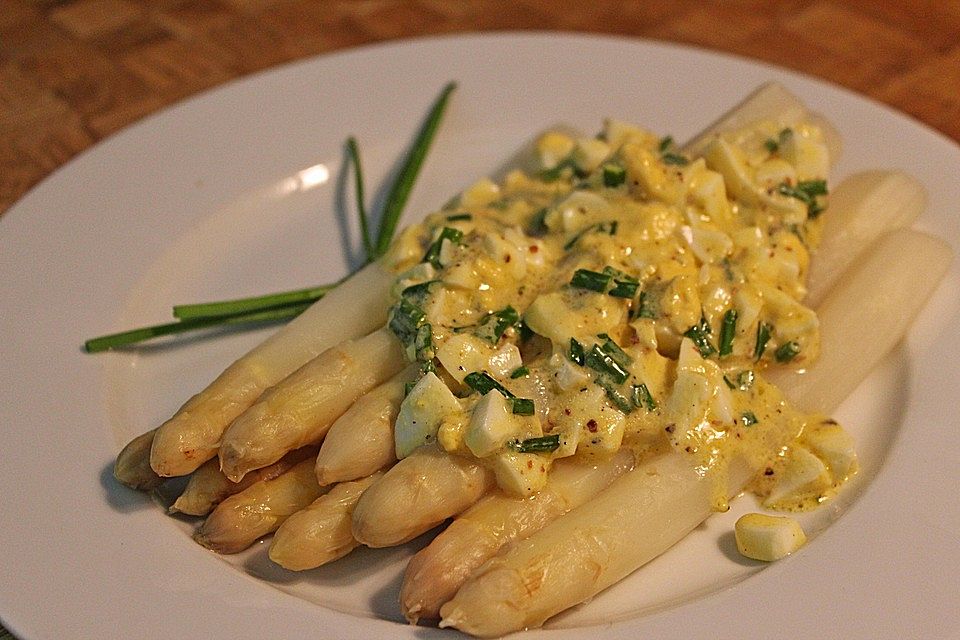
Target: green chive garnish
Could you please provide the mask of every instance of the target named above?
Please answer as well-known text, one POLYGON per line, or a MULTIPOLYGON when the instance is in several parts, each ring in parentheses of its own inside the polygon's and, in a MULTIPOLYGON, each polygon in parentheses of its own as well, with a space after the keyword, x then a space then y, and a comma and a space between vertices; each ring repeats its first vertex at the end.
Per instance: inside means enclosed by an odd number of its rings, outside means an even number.
POLYGON ((517 379, 529 375, 529 367, 522 365, 511 372, 510 377, 512 379, 517 379))
POLYGON ((387 195, 376 244, 376 257, 381 257, 386 253, 394 236, 401 215, 439 125, 451 94, 457 86, 455 82, 450 82, 443 89, 431 109, 424 124, 419 133, 409 154, 405 160, 396 179, 387 195))
POLYGON ((508 328, 516 325, 520 320, 519 314, 513 307, 509 305, 503 309, 492 313, 483 318, 478 325, 476 335, 494 344, 498 342, 508 328))
POLYGON ((472 215, 467 213, 461 214, 455 214, 447 216, 446 220, 449 222, 464 221, 468 221, 472 220, 472 215))
POLYGON ((559 434, 552 434, 550 435, 526 439, 522 441, 515 441, 511 443, 510 447, 520 453, 529 453, 552 452, 559 448, 560 444, 559 440, 560 438, 559 434))
POLYGON ((657 405, 647 386, 643 383, 639 385, 632 385, 632 398, 634 406, 638 408, 645 408, 649 411, 652 411, 656 409, 657 405))
POLYGON ((607 375, 602 374, 594 380, 594 383, 603 388, 608 398, 616 408, 625 414, 629 414, 634 408, 634 404, 617 383, 607 375))
POLYGON ((348 156, 352 165, 355 178, 355 188, 356 200, 361 229, 361 236, 365 253, 369 261, 372 260, 375 253, 375 249, 372 238, 370 233, 368 215, 365 205, 364 183, 359 148, 356 139, 351 135, 347 141, 347 146, 348 156))
POLYGON ((182 320, 223 316, 230 316, 238 314, 255 312, 293 304, 311 304, 321 298, 336 287, 338 283, 247 298, 193 304, 177 305, 173 307, 173 317, 182 320))
POLYGON ((570 283, 573 287, 589 290, 601 293, 605 292, 611 281, 612 275, 584 269, 578 269, 574 274, 570 283))
POLYGON ((777 192, 783 195, 795 198, 801 201, 807 205, 809 218, 814 218, 822 212, 823 208, 817 200, 817 196, 828 195, 827 185, 825 180, 810 180, 798 182, 795 186, 784 182, 777 187, 777 192))
POLYGON ((516 415, 527 416, 532 416, 535 412, 535 407, 533 399, 521 398, 512 398, 512 413, 516 415))
POLYGON ((738 313, 736 309, 729 309, 724 315, 721 326, 719 346, 719 356, 726 356, 733 352, 733 340, 735 335, 738 313))
POLYGON ((750 426, 759 422, 758 419, 753 412, 747 411, 742 414, 741 419, 743 426, 750 426))
POLYGON ((312 304, 308 302, 281 306, 270 309, 255 309, 251 311, 234 314, 192 318, 169 323, 140 328, 102 336, 87 340, 84 344, 84 350, 88 353, 96 353, 141 342, 158 337, 171 335, 223 325, 244 324, 256 324, 288 320, 300 314, 312 304))
POLYGON ((711 329, 709 324, 703 316, 700 323, 689 328, 683 335, 691 339, 697 347, 702 357, 706 358, 716 352, 716 348, 712 344, 709 339, 711 329))
POLYGON ((626 169, 621 165, 613 163, 605 163, 602 168, 602 177, 604 186, 611 188, 617 187, 623 184, 626 180, 626 169))
POLYGON ((585 354, 585 365, 603 375, 608 376, 617 384, 621 384, 627 380, 629 373, 621 363, 599 345, 595 344, 590 351, 585 354))
POLYGON ((443 266, 440 262, 440 257, 444 240, 446 240, 454 244, 459 244, 463 237, 463 232, 457 229, 449 227, 443 227, 437 238, 428 248, 421 262, 428 263, 438 269, 443 266))
POLYGON ((661 158, 665 165, 684 166, 689 164, 689 159, 677 153, 667 152, 662 155, 661 158))
POLYGON ((759 361, 763 354, 770 338, 773 327, 769 324, 762 322, 758 324, 754 352, 754 356, 755 360, 759 361))
POLYGON ((515 398, 514 394, 504 387, 495 379, 486 372, 473 372, 464 377, 464 382, 473 389, 483 395, 485 395, 493 390, 497 390, 503 395, 508 398, 515 398))
POLYGON ((784 363, 791 361, 800 351, 800 347, 798 343, 794 341, 789 341, 779 346, 775 352, 775 358, 777 362, 784 363))
POLYGON ((586 227, 574 235, 564 246, 564 250, 569 250, 582 238, 586 235, 595 231, 599 233, 605 233, 612 236, 616 235, 618 227, 618 221, 614 220, 594 224, 586 227))
POLYGON ((585 350, 584 345, 575 339, 571 337, 568 355, 569 359, 579 365, 584 366, 585 364, 585 350))

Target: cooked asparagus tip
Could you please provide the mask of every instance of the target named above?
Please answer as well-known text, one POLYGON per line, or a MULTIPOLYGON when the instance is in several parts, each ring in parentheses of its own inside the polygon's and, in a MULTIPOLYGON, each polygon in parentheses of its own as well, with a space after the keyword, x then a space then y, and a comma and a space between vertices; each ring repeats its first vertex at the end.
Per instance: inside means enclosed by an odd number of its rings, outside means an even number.
POLYGON ((357 398, 394 375, 404 367, 405 359, 401 345, 388 329, 380 329, 363 338, 335 346, 315 358, 265 392, 261 398, 232 422, 223 435, 219 450, 220 467, 228 478, 237 482, 249 471, 269 465, 278 460, 289 451, 299 447, 320 442, 333 422, 347 411, 357 398))
POLYGON ((258 481, 244 491, 229 497, 217 506, 194 535, 194 539, 203 546, 222 554, 238 553, 251 545, 259 538, 275 531, 287 518, 311 503, 322 493, 316 481, 313 469, 314 461, 308 458, 275 479, 258 481))
POLYGON ((114 477, 124 485, 137 490, 148 491, 156 488, 163 482, 164 478, 156 474, 150 465, 150 452, 156 430, 154 429, 135 438, 124 447, 118 455, 114 467, 114 477))
POLYGON ((329 492, 289 518, 279 527, 272 540, 269 552, 270 559, 286 569, 298 571, 316 568, 346 555, 360 544, 352 535, 352 515, 357 502, 364 491, 383 474, 379 472, 355 481, 342 483, 335 486, 329 492))
POLYGON ((457 456, 452 456, 434 446, 423 446, 399 462, 363 494, 353 514, 353 534, 358 541, 372 547, 394 546, 412 539, 472 505, 495 484, 493 473, 477 462, 457 456))

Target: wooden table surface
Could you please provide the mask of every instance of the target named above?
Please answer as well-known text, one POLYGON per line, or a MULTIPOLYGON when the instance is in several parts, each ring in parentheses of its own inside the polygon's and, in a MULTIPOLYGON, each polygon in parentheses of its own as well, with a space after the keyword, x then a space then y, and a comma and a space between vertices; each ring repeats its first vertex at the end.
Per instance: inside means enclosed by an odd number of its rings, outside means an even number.
POLYGON ((229 80, 292 60, 372 42, 420 35, 463 31, 547 29, 609 33, 688 43, 756 58, 832 81, 901 110, 960 141, 960 2, 953 0, 777 0, 651 0, 632 2, 557 0, 0 0, 0 213, 7 209, 37 182, 93 143, 164 107, 229 80))
POLYGON ((647 0, 643 2, 559 0, 0 0, 0 214, 49 173, 95 142, 164 107, 229 80, 296 59, 368 43, 420 35, 481 30, 554 30, 608 33, 686 43, 760 59, 837 83, 906 112, 960 142, 960 3, 955 0, 781 0, 647 0))

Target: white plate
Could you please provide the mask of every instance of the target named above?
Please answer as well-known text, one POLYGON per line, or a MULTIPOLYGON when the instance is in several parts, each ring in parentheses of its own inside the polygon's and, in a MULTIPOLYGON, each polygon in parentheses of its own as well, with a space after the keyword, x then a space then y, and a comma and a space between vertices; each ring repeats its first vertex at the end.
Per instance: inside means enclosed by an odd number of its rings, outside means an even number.
MULTIPOLYGON (((448 637, 452 634, 402 625, 395 602, 405 549, 361 553, 343 563, 301 576, 268 569, 263 546, 226 562, 191 542, 188 522, 167 517, 148 498, 117 486, 110 477, 111 461, 124 442, 157 424, 264 333, 242 333, 96 356, 80 353, 82 339, 110 330, 162 321, 172 303, 263 292, 328 281, 357 263, 356 229, 335 199, 347 134, 360 137, 370 189, 382 183, 443 83, 453 78, 461 83, 408 211, 423 213, 498 164, 532 133, 560 120, 593 131, 608 114, 684 139, 763 81, 778 79, 835 122, 846 141, 838 177, 865 168, 900 167, 919 177, 930 191, 930 205, 919 225, 959 244, 960 152, 956 145, 899 114, 832 86, 768 66, 702 51, 632 40, 549 34, 501 34, 420 40, 371 47, 309 60, 237 82, 147 119, 92 149, 49 178, 0 219, 0 426, 0 515, 0 619, 21 637, 162 637, 251 638, 271 635, 351 638, 448 637)), ((711 521, 661 559, 541 633, 548 638, 580 637, 586 624, 595 637, 892 637, 955 636, 960 628, 955 576, 960 575, 958 472, 954 408, 960 357, 956 266, 909 339, 838 413, 860 440, 864 471, 842 498, 806 521, 817 536, 802 552, 765 570, 731 553, 730 529, 737 511, 711 521)))

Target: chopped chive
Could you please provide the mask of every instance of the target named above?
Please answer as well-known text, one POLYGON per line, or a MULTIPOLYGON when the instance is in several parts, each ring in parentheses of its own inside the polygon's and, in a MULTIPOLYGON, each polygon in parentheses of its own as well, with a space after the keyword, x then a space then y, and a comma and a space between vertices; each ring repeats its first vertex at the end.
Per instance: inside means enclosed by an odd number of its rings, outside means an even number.
POLYGON ((494 344, 498 342, 508 328, 516 325, 520 320, 519 314, 513 307, 509 305, 503 309, 489 314, 481 320, 476 331, 476 335, 494 344))
POLYGON ((710 341, 709 336, 711 329, 709 324, 703 316, 700 323, 689 328, 683 335, 691 339, 697 347, 702 357, 706 358, 716 352, 716 349, 710 341))
POLYGON ((791 361, 800 351, 800 345, 795 341, 789 341, 779 346, 775 352, 775 358, 777 362, 784 363, 791 361))
POLYGON ((671 135, 667 135, 659 141, 658 150, 661 154, 665 152, 673 146, 674 140, 671 135))
POLYGON ((582 178, 587 175, 578 165, 572 156, 567 156, 550 169, 546 169, 540 172, 539 177, 542 182, 555 182, 564 176, 565 173, 568 169, 576 178, 582 178))
POLYGON ((584 366, 586 361, 584 345, 574 338, 571 338, 568 354, 569 359, 579 365, 584 366))
POLYGON ((770 338, 773 327, 770 324, 762 322, 758 324, 754 352, 754 357, 758 362, 765 352, 766 346, 770 338))
POLYGON ((517 379, 529 375, 529 367, 522 365, 511 372, 510 377, 512 379, 517 379))
POLYGON ((389 322, 389 327, 404 346, 414 345, 420 328, 426 321, 426 313, 418 306, 406 298, 401 298, 392 310, 389 322))
POLYGON ((617 384, 621 384, 627 380, 629 374, 625 367, 599 345, 594 344, 590 351, 585 354, 585 365, 603 375, 608 376, 617 384))
POLYGON ((310 306, 310 302, 275 307, 270 309, 260 309, 228 315, 192 317, 175 322, 156 325, 101 336, 85 341, 84 350, 88 353, 96 353, 149 340, 158 337, 178 334, 222 325, 264 323, 291 319, 301 313, 310 306))
POLYGON ((756 376, 753 370, 746 370, 738 373, 736 380, 737 388, 742 391, 747 391, 753 386, 756 376))
POLYGON ((724 315, 721 326, 719 345, 719 356, 726 356, 733 352, 733 341, 736 331, 736 326, 738 318, 738 313, 736 309, 730 308, 724 315))
POLYGON ((428 248, 421 262, 429 263, 434 267, 438 269, 443 267, 440 261, 441 252, 444 240, 457 244, 461 242, 463 237, 463 232, 457 229, 449 227, 443 227, 437 238, 428 248))
POLYGON ((508 446, 520 453, 529 453, 552 452, 559 448, 560 444, 560 434, 551 434, 546 436, 530 438, 520 441, 515 441, 508 446))
POLYGON ((586 227, 573 236, 564 246, 564 250, 570 250, 581 238, 594 231, 601 233, 605 233, 612 236, 616 235, 618 227, 618 221, 614 220, 594 224, 586 227))
POLYGON ((441 282, 440 280, 431 280, 408 286, 402 290, 401 297, 411 299, 411 301, 416 303, 421 302, 430 291, 430 287, 441 282))
POLYGON ((515 398, 514 394, 507 389, 486 372, 473 372, 464 377, 464 382, 473 389, 484 395, 495 389, 508 398, 515 398))
POLYGON ((638 299, 636 304, 634 317, 652 319, 656 318, 656 306, 652 295, 646 291, 642 291, 638 299))
POLYGON ((468 213, 464 213, 462 214, 455 214, 447 216, 446 219, 448 222, 467 221, 472 220, 472 215, 468 213))
POLYGON ((512 412, 514 415, 531 416, 535 414, 535 405, 533 399, 521 398, 512 398, 512 412))
POLYGON ((293 304, 305 303, 310 304, 318 300, 336 287, 338 283, 333 283, 319 286, 247 298, 193 304, 177 305, 173 307, 173 316, 181 320, 235 315, 241 313, 248 313, 293 304))
POLYGON ((791 185, 786 182, 780 184, 777 188, 777 192, 783 195, 797 199, 806 204, 808 209, 808 216, 814 218, 822 212, 823 208, 817 200, 817 196, 828 195, 827 185, 825 180, 809 180, 799 182, 795 185, 791 185))
POLYGON ((359 148, 355 138, 351 135, 347 140, 347 146, 348 156, 352 165, 355 178, 355 186, 356 200, 361 229, 361 236, 365 253, 368 261, 373 261, 376 257, 375 249, 370 232, 368 216, 365 204, 364 185, 359 148))
POLYGON ((517 328, 519 336, 521 342, 526 342, 535 335, 533 330, 521 319, 517 324, 517 328))
POLYGON ((401 215, 430 146, 440 123, 450 95, 457 86, 455 82, 449 82, 443 89, 431 109, 424 124, 418 133, 413 146, 387 196, 380 224, 375 253, 376 257, 383 256, 389 248, 401 215))
POLYGON ((607 294, 611 296, 632 299, 639 287, 639 279, 609 267, 605 267, 603 272, 611 275, 613 279, 614 285, 607 294))
POLYGON ((533 236, 541 236, 546 234, 549 230, 546 225, 545 219, 550 209, 547 207, 543 207, 531 216, 528 228, 528 233, 533 236))
POLYGON ((605 341, 602 346, 603 351, 610 355, 618 364, 625 368, 632 364, 633 360, 627 353, 623 351, 621 347, 608 335, 606 333, 597 335, 605 341))
POLYGON ((676 153, 668 152, 662 155, 661 158, 664 164, 678 166, 684 166, 690 163, 689 159, 682 155, 676 153))
POLYGON ((574 274, 569 284, 574 287, 593 291, 601 293, 605 292, 611 281, 612 275, 584 269, 578 269, 574 274))
POLYGON ((603 388, 608 398, 616 408, 625 414, 631 413, 634 408, 634 405, 629 397, 625 395, 621 387, 608 375, 602 374, 593 381, 599 386, 603 388))
POLYGON ((779 133, 776 139, 771 138, 764 141, 764 146, 768 152, 772 154, 777 152, 793 135, 793 130, 789 128, 784 128, 779 133))
POLYGON ((759 421, 755 414, 751 411, 747 411, 742 414, 741 419, 743 426, 750 426, 758 423, 759 421))
POLYGON ((657 404, 645 383, 641 383, 640 385, 632 385, 632 398, 634 406, 638 408, 644 407, 649 411, 656 410, 657 404))
POLYGON ((404 397, 408 396, 417 383, 413 381, 407 381, 404 385, 404 397))
POLYGON ((622 185, 626 180, 626 170, 622 165, 614 163, 605 163, 602 168, 602 175, 603 185, 606 187, 613 188, 622 185))

